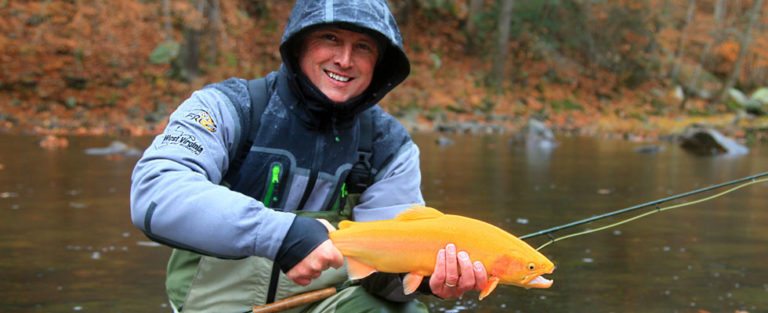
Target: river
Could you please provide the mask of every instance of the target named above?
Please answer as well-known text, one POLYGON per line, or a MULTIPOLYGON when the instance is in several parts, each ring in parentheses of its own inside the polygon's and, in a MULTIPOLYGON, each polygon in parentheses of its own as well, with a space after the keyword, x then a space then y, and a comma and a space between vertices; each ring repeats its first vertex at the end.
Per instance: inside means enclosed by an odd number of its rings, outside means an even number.
MULTIPOLYGON (((130 224, 128 196, 130 175, 136 157, 110 158, 86 155, 83 149, 107 146, 112 139, 96 137, 71 137, 68 149, 48 151, 38 147, 39 137, 0 135, 0 264, 0 312, 170 312, 163 290, 165 264, 170 249, 152 243, 130 224)), ((613 229, 557 242, 541 251, 557 264, 551 289, 531 290, 502 285, 481 303, 473 292, 461 300, 424 299, 434 312, 707 312, 768 312, 768 195, 768 182, 747 187, 713 200, 657 214, 613 229)), ((765 171, 768 163, 768 146, 754 146, 748 155, 737 157, 696 157, 669 143, 661 143, 663 150, 654 154, 640 154, 633 150, 642 144, 625 141, 577 137, 560 139, 556 149, 531 149, 509 143, 509 136, 452 136, 453 145, 436 145, 436 134, 414 134, 414 140, 421 146, 423 175, 422 188, 428 204, 443 211, 486 220, 519 236, 538 230, 765 171)), ((150 138, 136 138, 126 142, 144 148, 150 138)), ((537 247, 547 238, 532 238, 528 242, 537 247)), ((597 222, 579 229, 605 225, 597 222)))

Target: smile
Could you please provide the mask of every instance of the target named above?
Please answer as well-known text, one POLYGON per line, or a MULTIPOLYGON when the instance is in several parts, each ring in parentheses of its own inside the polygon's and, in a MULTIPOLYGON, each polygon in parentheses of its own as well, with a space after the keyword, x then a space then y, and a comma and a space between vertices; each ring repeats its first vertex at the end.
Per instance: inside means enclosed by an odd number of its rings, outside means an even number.
POLYGON ((350 77, 343 76, 332 72, 326 71, 325 72, 328 77, 336 81, 343 82, 347 82, 351 80, 353 79, 350 77))

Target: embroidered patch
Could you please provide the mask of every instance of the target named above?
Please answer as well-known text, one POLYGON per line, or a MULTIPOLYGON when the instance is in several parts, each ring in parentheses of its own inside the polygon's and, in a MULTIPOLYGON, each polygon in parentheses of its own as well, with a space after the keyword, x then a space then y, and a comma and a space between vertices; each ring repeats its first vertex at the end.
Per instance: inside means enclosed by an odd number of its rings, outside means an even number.
POLYGON ((195 136, 186 133, 177 129, 171 134, 164 134, 161 141, 157 147, 160 148, 169 145, 175 145, 180 146, 188 150, 196 155, 198 155, 204 151, 204 147, 200 144, 195 136))
POLYGON ((188 113, 185 117, 196 122, 210 132, 216 132, 217 126, 215 122, 209 113, 203 110, 198 109, 188 113))

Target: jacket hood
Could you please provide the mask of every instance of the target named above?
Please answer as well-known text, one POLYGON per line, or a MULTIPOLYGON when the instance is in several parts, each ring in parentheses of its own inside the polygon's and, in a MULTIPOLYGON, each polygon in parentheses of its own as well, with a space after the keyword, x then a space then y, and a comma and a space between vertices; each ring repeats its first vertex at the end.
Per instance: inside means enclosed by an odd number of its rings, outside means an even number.
POLYGON ((404 52, 401 34, 394 18, 385 0, 297 0, 290 15, 280 46, 281 55, 284 67, 295 90, 305 98, 307 91, 294 87, 299 85, 298 48, 305 33, 314 28, 326 25, 332 25, 365 33, 373 36, 380 44, 384 45, 383 53, 376 65, 371 83, 367 90, 351 105, 344 105, 322 104, 328 112, 342 117, 353 116, 373 106, 395 87, 403 81, 410 74, 410 64, 404 52))

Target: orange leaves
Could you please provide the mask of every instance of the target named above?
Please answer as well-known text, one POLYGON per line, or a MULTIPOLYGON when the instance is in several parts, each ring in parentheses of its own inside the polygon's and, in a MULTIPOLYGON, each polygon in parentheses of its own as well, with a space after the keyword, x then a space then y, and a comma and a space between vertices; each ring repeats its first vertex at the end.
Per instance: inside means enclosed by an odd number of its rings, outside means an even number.
POLYGON ((730 63, 735 62, 740 50, 739 43, 736 41, 731 39, 725 41, 719 45, 716 49, 717 54, 722 60, 730 63))
MULTIPOLYGON (((181 82, 170 76, 170 64, 149 64, 148 57, 165 35, 162 1, 38 1, 8 1, 0 11, 0 100, 0 112, 11 118, 0 120, 0 128, 26 127, 41 132, 61 131, 82 134, 122 133, 135 135, 158 131, 163 124, 155 118, 173 109, 196 88, 206 83, 233 76, 256 77, 276 69, 280 62, 277 46, 293 1, 258 1, 260 11, 251 12, 244 8, 242 1, 220 1, 222 27, 211 27, 196 6, 199 0, 171 0, 172 38, 181 42, 182 26, 215 31, 218 39, 218 61, 203 64, 204 76, 198 82, 181 82)), ((663 76, 669 58, 678 48, 686 15, 686 1, 628 0, 602 2, 588 1, 589 18, 585 31, 595 30, 592 36, 615 36, 606 44, 586 53, 566 44, 543 50, 538 43, 544 40, 523 29, 510 45, 507 79, 500 93, 485 87, 485 77, 491 70, 489 51, 478 51, 476 55, 465 55, 466 38, 461 26, 466 20, 467 0, 445 3, 444 9, 433 8, 428 14, 417 5, 407 23, 400 21, 412 70, 411 76, 382 102, 393 114, 401 109, 421 114, 415 119, 484 119, 487 114, 502 115, 510 120, 532 114, 546 114, 556 128, 589 127, 599 118, 632 120, 624 125, 610 125, 615 129, 641 129, 651 124, 630 117, 647 118, 648 112, 671 115, 680 113, 679 101, 666 100, 664 94, 653 96, 651 90, 669 90, 671 85, 663 76), (650 83, 627 87, 623 82, 640 68, 625 65, 630 56, 649 67, 659 66, 660 70, 649 70, 650 83), (620 29, 608 29, 602 25, 616 25, 617 10, 646 14, 650 18, 634 21, 640 24, 620 29), (667 13, 659 13, 666 2, 667 13), (652 34, 643 30, 660 30, 652 34)), ((731 71, 740 48, 735 35, 723 29, 742 29, 737 15, 745 13, 729 10, 719 29, 709 8, 698 8, 691 23, 686 26, 685 54, 683 67, 681 77, 693 77, 695 68, 722 76, 731 71), (731 37, 719 44, 709 46, 718 34, 731 37), (700 66, 705 51, 710 57, 700 66)), ((768 39, 764 29, 756 28, 742 75, 749 85, 763 83, 768 74, 768 39)), ((479 50, 492 45, 495 29, 477 36, 479 50)), ((696 109, 705 107, 698 99, 689 99, 686 107, 696 109)), ((718 84, 714 78, 700 84, 718 84)), ((485 1, 485 9, 490 10, 490 1, 485 1)))

